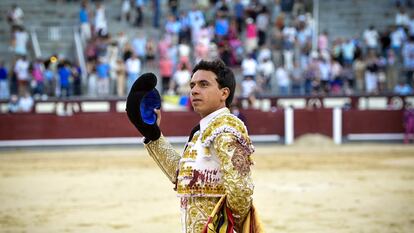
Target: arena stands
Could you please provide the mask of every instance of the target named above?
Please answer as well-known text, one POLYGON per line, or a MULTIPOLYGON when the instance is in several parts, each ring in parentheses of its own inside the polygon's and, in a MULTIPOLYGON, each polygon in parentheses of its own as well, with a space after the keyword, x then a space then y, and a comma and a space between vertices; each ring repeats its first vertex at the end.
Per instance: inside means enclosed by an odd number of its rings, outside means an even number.
MULTIPOLYGON (((123 101, 132 82, 144 72, 153 72, 159 77, 158 88, 164 96, 164 111, 188 111, 188 78, 192 67, 201 59, 220 58, 235 71, 238 82, 235 105, 245 110, 256 109, 267 111, 280 107, 319 108, 370 109, 374 108, 402 110, 406 102, 413 102, 414 44, 414 29, 413 6, 410 1, 387 0, 349 1, 332 0, 328 1, 282 0, 199 1, 135 0, 101 1, 95 0, 40 0, 26 1, 4 0, 0 2, 0 55, 0 94, 1 114, 21 112, 37 113, 42 103, 56 105, 75 102, 80 106, 82 101, 123 101)), ((61 115, 55 108, 51 112, 61 115)))

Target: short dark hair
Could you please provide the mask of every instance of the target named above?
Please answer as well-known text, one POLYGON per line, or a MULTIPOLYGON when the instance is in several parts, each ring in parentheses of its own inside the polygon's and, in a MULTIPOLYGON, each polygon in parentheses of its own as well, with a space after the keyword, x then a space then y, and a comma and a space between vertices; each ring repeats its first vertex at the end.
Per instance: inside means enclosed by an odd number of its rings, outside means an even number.
POLYGON ((230 92, 229 95, 226 100, 226 107, 230 107, 233 100, 235 89, 236 83, 234 74, 232 70, 228 67, 225 64, 222 60, 218 59, 209 61, 205 60, 202 60, 193 68, 191 77, 193 76, 196 71, 201 70, 211 71, 212 72, 217 76, 216 81, 218 82, 219 88, 223 88, 225 87, 229 88, 230 92))

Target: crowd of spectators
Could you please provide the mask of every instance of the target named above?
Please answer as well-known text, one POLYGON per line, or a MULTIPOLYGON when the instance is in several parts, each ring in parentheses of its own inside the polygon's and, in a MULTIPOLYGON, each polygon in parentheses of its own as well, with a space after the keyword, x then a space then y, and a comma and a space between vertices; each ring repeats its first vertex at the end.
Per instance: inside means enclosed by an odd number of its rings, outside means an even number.
POLYGON ((16 57, 10 69, 0 62, 0 99, 10 99, 12 103, 31 96, 36 99, 44 99, 51 97, 87 96, 92 97, 125 96, 132 85, 147 66, 156 67, 161 81, 161 93, 172 95, 188 95, 192 67, 202 59, 220 58, 228 65, 233 67, 237 74, 239 82, 237 94, 254 102, 256 97, 262 95, 273 96, 379 94, 395 93, 401 95, 413 94, 414 52, 414 15, 409 15, 410 5, 398 3, 396 7, 395 23, 386 28, 369 27, 361 34, 351 38, 332 38, 327 30, 317 34, 317 48, 312 48, 313 26, 313 18, 311 12, 311 1, 295 0, 256 0, 216 1, 212 0, 194 1, 189 11, 182 11, 178 0, 169 1, 165 17, 161 17, 160 1, 128 0, 121 0, 119 20, 125 24, 125 32, 129 28, 139 28, 138 32, 130 38, 122 31, 113 35, 108 27, 108 20, 104 1, 80 1, 79 19, 80 25, 80 33, 85 49, 87 73, 82 74, 78 63, 61 58, 56 55, 46 59, 27 60, 27 34, 24 29, 23 11, 15 4, 8 14, 8 17, 14 37, 13 47, 16 57), (145 32, 148 27, 152 27, 160 32, 157 38, 145 32), (145 22, 145 15, 151 14, 152 22, 145 22))

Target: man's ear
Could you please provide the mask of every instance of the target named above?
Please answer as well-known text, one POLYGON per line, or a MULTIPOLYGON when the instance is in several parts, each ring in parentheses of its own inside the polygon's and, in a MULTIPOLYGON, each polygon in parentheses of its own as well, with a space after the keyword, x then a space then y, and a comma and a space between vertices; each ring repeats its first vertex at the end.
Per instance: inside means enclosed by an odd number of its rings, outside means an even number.
POLYGON ((229 97, 230 93, 230 89, 227 87, 225 87, 221 89, 222 91, 222 96, 224 99, 224 101, 229 97))

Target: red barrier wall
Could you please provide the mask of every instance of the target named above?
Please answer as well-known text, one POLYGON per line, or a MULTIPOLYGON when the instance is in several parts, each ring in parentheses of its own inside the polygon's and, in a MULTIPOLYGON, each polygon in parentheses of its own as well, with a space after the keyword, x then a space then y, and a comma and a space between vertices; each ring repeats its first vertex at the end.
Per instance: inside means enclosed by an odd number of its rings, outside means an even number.
POLYGON ((327 136, 332 137, 332 109, 321 109, 315 110, 299 109, 295 109, 294 112, 294 137, 296 138, 302 135, 309 133, 319 133, 327 136))
MULTIPOLYGON (((132 137, 140 135, 129 122, 125 113, 109 112, 103 113, 77 113, 71 116, 58 116, 54 114, 0 114, 0 140, 35 139, 83 138, 118 137, 132 137)), ((283 134, 283 111, 273 112, 263 112, 256 110, 241 111, 246 119, 246 124, 250 134, 256 135, 261 134, 283 134)), ((162 117, 161 128, 164 135, 169 136, 187 136, 195 125, 199 122, 200 118, 195 112, 163 112, 162 117)))
POLYGON ((348 110, 342 112, 342 123, 343 121, 342 131, 343 135, 351 134, 370 133, 400 133, 404 132, 403 123, 403 110, 348 110))

